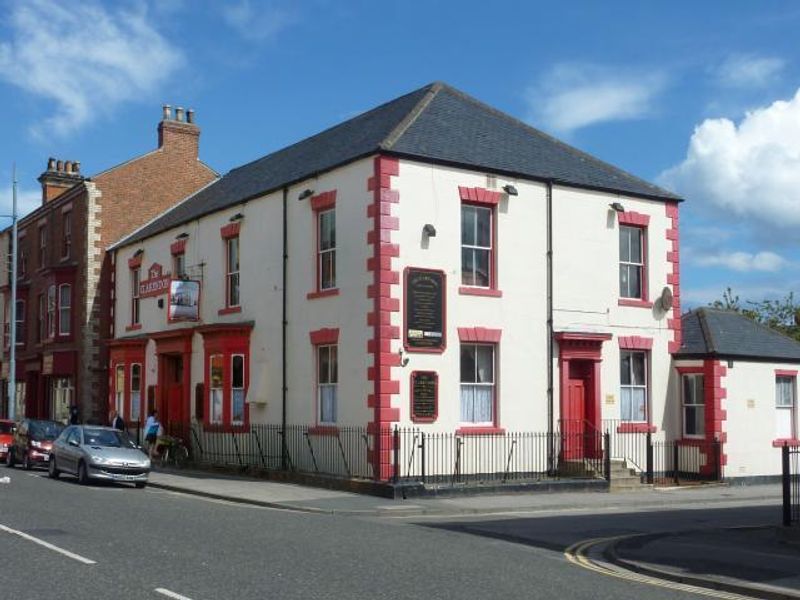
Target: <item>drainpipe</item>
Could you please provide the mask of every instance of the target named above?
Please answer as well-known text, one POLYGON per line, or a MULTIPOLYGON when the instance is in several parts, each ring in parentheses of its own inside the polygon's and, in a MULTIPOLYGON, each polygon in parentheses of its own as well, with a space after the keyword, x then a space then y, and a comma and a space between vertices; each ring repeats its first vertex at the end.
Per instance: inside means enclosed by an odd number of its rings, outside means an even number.
POLYGON ((282 424, 281 447, 281 463, 283 472, 288 470, 287 428, 287 310, 287 283, 288 249, 287 207, 288 187, 284 187, 282 201, 282 243, 283 247, 282 260, 282 424))
POLYGON ((553 197, 553 187, 552 180, 547 180, 546 185, 546 255, 547 329, 547 401, 548 423, 548 470, 552 475, 556 471, 555 459, 554 426, 554 407, 553 390, 554 386, 553 369, 554 358, 553 329, 553 211, 552 203, 553 197))

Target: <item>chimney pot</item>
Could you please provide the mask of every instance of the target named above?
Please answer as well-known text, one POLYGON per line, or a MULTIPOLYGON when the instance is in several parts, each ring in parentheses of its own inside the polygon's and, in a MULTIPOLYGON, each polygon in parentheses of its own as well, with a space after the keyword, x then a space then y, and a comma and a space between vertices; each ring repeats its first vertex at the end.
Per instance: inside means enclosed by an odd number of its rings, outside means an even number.
POLYGON ((69 161, 65 161, 65 171, 67 174, 71 174, 72 172, 72 162, 68 160, 69 161))
POLYGON ((56 168, 56 162, 54 158, 50 157, 48 160, 47 166, 47 170, 50 171, 54 171, 56 168))
POLYGON ((191 124, 193 124, 195 120, 194 116, 195 112, 194 109, 187 109, 186 116, 186 121, 191 124))
POLYGON ((171 120, 172 116, 172 110, 171 105, 168 104, 164 104, 162 108, 163 114, 163 120, 171 120))
POLYGON ((184 120, 184 108, 180 106, 177 106, 175 110, 175 120, 181 122, 185 121, 184 120))
POLYGON ((58 173, 63 172, 64 168, 64 164, 62 160, 58 160, 56 164, 56 169, 58 173))
POLYGON ((76 174, 80 174, 80 165, 81 165, 80 161, 75 161, 73 164, 73 172, 76 174))

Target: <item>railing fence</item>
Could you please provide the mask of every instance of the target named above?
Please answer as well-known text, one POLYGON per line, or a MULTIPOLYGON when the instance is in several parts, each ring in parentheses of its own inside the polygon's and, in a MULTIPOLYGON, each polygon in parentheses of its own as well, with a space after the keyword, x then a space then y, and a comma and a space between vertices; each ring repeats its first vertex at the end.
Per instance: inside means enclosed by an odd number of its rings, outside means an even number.
POLYGON ((800 522, 800 446, 791 446, 787 444, 781 447, 782 463, 782 489, 783 511, 783 523, 786 527, 800 522))

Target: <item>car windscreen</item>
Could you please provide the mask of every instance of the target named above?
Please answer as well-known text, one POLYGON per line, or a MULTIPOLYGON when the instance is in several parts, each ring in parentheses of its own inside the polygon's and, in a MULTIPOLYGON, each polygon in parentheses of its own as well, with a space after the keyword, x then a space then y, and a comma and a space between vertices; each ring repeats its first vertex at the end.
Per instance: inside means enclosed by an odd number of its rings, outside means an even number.
POLYGON ((84 429, 84 444, 89 446, 123 448, 135 448, 136 446, 130 439, 126 433, 115 430, 105 429, 87 429, 84 429))
POLYGON ((12 423, 4 422, 0 422, 0 434, 9 434, 13 433, 13 425, 12 423))
POLYGON ((31 421, 29 424, 29 430, 31 438, 38 440, 55 440, 63 429, 65 427, 57 422, 43 421, 31 421))

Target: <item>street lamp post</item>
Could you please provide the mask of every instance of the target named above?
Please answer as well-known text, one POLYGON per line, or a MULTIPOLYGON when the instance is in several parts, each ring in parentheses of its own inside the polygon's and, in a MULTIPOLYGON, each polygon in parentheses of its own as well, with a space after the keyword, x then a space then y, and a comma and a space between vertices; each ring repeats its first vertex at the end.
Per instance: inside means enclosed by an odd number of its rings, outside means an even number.
POLYGON ((16 371, 16 345, 17 293, 17 191, 16 165, 13 169, 12 200, 12 236, 11 265, 11 287, 9 337, 9 361, 8 384, 8 410, 8 419, 12 420, 16 419, 16 383, 15 379, 16 371))

